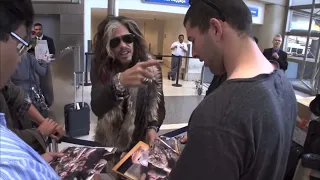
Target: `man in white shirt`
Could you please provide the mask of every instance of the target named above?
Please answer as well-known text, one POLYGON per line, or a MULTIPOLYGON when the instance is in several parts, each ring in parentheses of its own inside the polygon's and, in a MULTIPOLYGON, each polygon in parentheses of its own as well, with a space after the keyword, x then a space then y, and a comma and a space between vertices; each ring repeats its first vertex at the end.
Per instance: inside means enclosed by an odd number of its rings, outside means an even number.
POLYGON ((178 79, 177 71, 179 67, 178 66, 180 56, 184 56, 188 49, 187 44, 183 42, 184 40, 184 35, 180 34, 178 37, 179 41, 174 42, 171 46, 172 56, 171 66, 171 70, 172 71, 168 72, 168 79, 174 81, 177 76, 178 79))

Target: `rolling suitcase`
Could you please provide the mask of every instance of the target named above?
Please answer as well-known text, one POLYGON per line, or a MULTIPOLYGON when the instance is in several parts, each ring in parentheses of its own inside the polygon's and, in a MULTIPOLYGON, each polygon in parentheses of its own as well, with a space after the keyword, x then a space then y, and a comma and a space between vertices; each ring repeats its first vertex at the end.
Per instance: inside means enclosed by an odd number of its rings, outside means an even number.
POLYGON ((84 88, 82 85, 82 102, 76 102, 76 96, 77 98, 76 92, 77 88, 77 84, 76 82, 78 73, 83 75, 83 81, 84 79, 84 72, 74 72, 74 102, 70 104, 65 105, 64 109, 65 121, 65 127, 67 135, 71 136, 72 137, 77 137, 87 135, 89 135, 90 127, 90 108, 88 104, 84 102, 84 88))

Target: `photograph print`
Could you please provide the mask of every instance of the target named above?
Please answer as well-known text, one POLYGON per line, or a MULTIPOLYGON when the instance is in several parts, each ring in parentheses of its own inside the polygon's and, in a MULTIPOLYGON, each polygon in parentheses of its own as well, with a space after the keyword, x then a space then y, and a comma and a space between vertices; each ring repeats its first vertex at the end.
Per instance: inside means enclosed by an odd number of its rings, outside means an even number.
POLYGON ((179 153, 171 146, 161 139, 157 139, 152 147, 151 147, 143 142, 140 142, 124 156, 116 166, 112 169, 119 174, 129 179, 134 180, 164 180, 168 179, 169 173, 170 175, 171 170, 175 165, 179 157, 179 153))
POLYGON ((100 172, 106 165, 107 161, 103 159, 105 154, 109 152, 104 148, 100 148, 78 147, 69 147, 60 152, 66 154, 62 157, 57 159, 50 163, 51 167, 55 170, 62 180, 72 179, 77 177, 81 177, 83 179, 91 179, 95 174, 100 172))

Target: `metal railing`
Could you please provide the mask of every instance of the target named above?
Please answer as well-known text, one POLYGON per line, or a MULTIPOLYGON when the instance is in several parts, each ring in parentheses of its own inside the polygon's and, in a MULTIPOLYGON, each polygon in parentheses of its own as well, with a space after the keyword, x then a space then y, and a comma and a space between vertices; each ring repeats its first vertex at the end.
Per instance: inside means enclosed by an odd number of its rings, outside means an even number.
MULTIPOLYGON (((186 60, 190 58, 191 58, 193 57, 185 56, 179 56, 178 64, 178 68, 176 74, 176 81, 173 85, 172 83, 172 86, 177 87, 182 87, 181 83, 180 85, 179 83, 180 67, 182 62, 182 58, 186 58, 186 60)), ((170 55, 154 55, 152 56, 163 57, 161 58, 166 57, 171 57, 171 58, 174 56, 170 55)))

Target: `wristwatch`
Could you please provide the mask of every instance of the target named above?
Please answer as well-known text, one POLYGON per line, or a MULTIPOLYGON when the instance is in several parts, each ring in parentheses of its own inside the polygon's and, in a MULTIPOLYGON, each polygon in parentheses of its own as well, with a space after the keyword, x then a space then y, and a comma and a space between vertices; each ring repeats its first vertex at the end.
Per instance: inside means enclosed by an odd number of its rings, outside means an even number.
POLYGON ((115 94, 117 98, 117 99, 121 100, 127 98, 129 94, 127 89, 120 83, 120 79, 121 73, 122 72, 118 73, 113 77, 113 89, 115 94))

